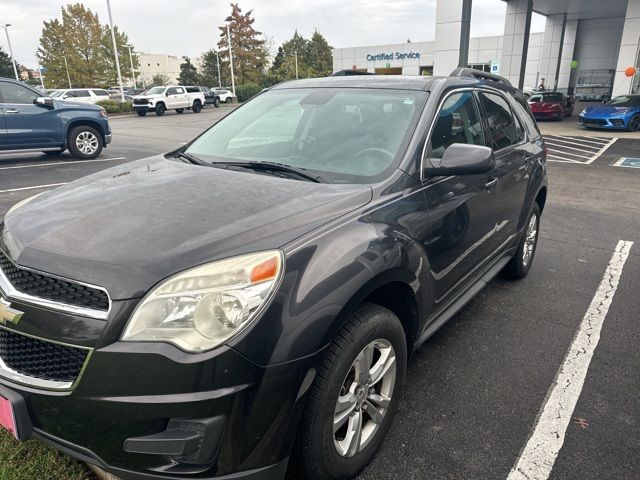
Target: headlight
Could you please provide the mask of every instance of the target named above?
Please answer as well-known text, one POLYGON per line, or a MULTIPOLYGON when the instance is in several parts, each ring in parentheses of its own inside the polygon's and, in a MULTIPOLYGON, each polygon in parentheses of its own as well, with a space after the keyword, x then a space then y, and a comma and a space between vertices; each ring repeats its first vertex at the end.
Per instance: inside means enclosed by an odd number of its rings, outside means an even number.
POLYGON ((623 115, 627 113, 629 111, 625 109, 626 110, 617 110, 611 113, 611 116, 618 115, 623 115))
POLYGON ((10 214, 14 211, 30 202, 45 192, 42 192, 27 198, 13 205, 7 212, 5 216, 7 216, 10 214))
POLYGON ((276 250, 239 256, 211 263, 188 270, 167 279, 151 290, 136 308, 122 336, 124 341, 155 341, 171 343, 186 351, 199 352, 217 347, 249 325, 267 304, 282 275, 282 253, 276 250))
POLYGON ((580 114, 580 115, 584 115, 582 116, 586 115, 587 111, 587 110, 585 107, 580 114))

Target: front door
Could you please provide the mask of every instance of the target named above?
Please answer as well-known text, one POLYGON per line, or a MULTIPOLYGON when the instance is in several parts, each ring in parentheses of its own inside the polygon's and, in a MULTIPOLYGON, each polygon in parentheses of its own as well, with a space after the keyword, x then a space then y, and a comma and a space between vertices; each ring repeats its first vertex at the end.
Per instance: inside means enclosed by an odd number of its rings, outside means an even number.
POLYGON ((188 97, 184 88, 185 87, 172 87, 167 90, 167 108, 169 109, 184 108, 188 106, 188 97))
POLYGON ((8 137, 6 129, 4 113, 3 109, 1 103, 0 106, 0 148, 5 148, 8 142, 8 137))
POLYGON ((43 106, 38 106, 33 103, 34 99, 40 96, 38 93, 24 86, 15 83, 0 81, 0 101, 3 112, 7 138, 6 148, 40 148, 58 146, 63 144, 61 120, 56 109, 43 106))
MULTIPOLYGON (((493 250, 497 248, 499 231, 502 227, 496 223, 493 172, 483 174, 425 178, 425 192, 431 227, 425 247, 429 258, 434 284, 435 302, 440 303, 461 289, 479 268, 485 264, 493 250)), ((445 98, 437 115, 426 150, 426 158, 433 159, 441 158, 446 148, 455 143, 483 145, 485 141, 480 112, 476 97, 471 90, 451 92, 445 98)))

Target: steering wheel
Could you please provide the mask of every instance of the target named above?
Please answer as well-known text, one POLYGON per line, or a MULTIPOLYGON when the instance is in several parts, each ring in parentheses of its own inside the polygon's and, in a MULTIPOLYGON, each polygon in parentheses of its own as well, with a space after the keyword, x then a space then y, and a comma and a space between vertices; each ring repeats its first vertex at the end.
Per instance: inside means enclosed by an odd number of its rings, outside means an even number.
POLYGON ((382 154, 389 157, 391 161, 395 156, 396 155, 392 152, 383 148, 375 147, 370 147, 364 149, 360 151, 356 154, 356 158, 357 158, 367 153, 373 153, 382 154))
POLYGON ((296 154, 300 154, 304 151, 305 147, 312 144, 318 140, 316 137, 310 136, 304 136, 306 137, 300 138, 293 143, 292 147, 292 151, 296 153, 296 154))

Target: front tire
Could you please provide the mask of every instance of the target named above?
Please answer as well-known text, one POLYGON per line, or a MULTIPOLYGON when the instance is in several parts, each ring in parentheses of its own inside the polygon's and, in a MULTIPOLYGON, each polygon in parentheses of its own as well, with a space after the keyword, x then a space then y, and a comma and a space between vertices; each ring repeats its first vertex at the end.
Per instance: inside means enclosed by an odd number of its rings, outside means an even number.
POLYGON ((195 100, 193 103, 192 109, 194 113, 200 113, 200 112, 202 109, 202 104, 199 100, 195 100))
POLYGON ((147 110, 137 109, 136 112, 138 116, 142 117, 146 116, 147 112, 147 110))
POLYGON ((165 114, 166 110, 166 106, 162 103, 158 103, 155 108, 155 114, 158 116, 162 116, 165 114))
POLYGON ((629 131, 635 131, 633 132, 640 130, 640 114, 636 114, 630 119, 629 124, 629 128, 628 126, 629 131))
POLYGON ((326 352, 308 394, 297 447, 297 466, 308 480, 339 480, 353 477, 368 464, 382 443, 391 425, 398 406, 406 372, 407 348, 404 330, 397 316, 387 309, 377 305, 365 304, 356 311, 338 333, 326 352))
POLYGON ((529 215, 521 238, 515 253, 513 257, 505 267, 503 272, 508 278, 517 279, 524 278, 528 273, 533 262, 537 246, 540 221, 540 209, 537 203, 535 203, 529 215))
POLYGON ((217 97, 215 98, 213 103, 215 108, 219 108, 220 107, 220 103, 221 103, 219 98, 217 97))
POLYGON ((103 148, 103 142, 101 134, 96 129, 92 127, 82 125, 72 128, 68 135, 68 149, 72 156, 79 159, 95 159, 101 152, 103 148))

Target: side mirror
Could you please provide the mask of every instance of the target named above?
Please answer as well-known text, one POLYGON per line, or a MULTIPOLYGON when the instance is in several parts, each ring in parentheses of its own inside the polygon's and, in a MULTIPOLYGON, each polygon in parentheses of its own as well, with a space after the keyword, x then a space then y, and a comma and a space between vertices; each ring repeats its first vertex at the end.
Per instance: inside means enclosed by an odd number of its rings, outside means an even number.
POLYGON ((54 103, 52 98, 48 97, 37 97, 32 101, 35 105, 47 108, 52 108, 54 107, 54 103))
POLYGON ((169 92, 166 92, 165 95, 167 97, 170 95, 169 92))
POLYGON ((469 175, 485 173, 491 171, 495 166, 495 161, 492 149, 488 147, 476 145, 455 143, 449 146, 445 151, 441 159, 436 158, 427 160, 424 168, 425 177, 459 175, 469 175))

